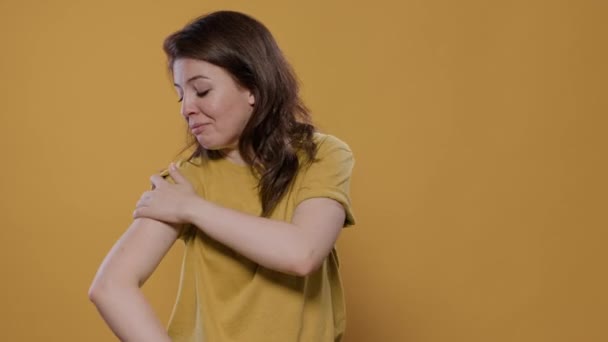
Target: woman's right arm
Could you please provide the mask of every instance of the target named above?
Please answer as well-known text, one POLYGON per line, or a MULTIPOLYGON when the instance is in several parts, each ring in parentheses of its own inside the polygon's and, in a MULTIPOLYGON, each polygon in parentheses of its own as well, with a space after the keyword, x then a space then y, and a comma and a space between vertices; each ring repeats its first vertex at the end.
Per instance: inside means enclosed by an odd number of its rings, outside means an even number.
POLYGON ((169 342, 171 341, 164 326, 156 316, 153 310, 141 292, 140 288, 152 273, 178 237, 180 227, 145 218, 137 218, 112 248, 102 263, 89 290, 89 298, 95 305, 105 321, 117 337, 122 341, 169 342))

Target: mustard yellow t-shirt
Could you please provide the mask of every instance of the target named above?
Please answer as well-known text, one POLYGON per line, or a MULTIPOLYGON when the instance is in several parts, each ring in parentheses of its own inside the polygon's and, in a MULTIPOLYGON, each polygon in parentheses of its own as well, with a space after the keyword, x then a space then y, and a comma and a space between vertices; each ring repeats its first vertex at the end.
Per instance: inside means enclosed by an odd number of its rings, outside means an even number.
MULTIPOLYGON (((259 265, 209 237, 196 227, 189 225, 184 228, 180 237, 185 243, 185 248, 179 290, 168 328, 169 334, 174 342, 297 342, 333 342, 341 340, 345 327, 345 311, 337 252, 334 248, 318 270, 305 277, 284 274, 259 265)), ((351 150, 344 142, 330 135, 315 133, 315 140, 318 145, 317 161, 299 171, 291 191, 287 193, 275 209, 271 218, 290 221, 297 205, 305 199, 316 197, 329 197, 342 204, 346 212, 345 227, 354 224, 349 195, 350 179, 354 161, 351 150)), ((248 168, 223 159, 203 162, 195 160, 179 164, 181 171, 194 185, 199 195, 213 203, 254 215, 260 215, 261 209, 257 188, 258 180, 248 168)))

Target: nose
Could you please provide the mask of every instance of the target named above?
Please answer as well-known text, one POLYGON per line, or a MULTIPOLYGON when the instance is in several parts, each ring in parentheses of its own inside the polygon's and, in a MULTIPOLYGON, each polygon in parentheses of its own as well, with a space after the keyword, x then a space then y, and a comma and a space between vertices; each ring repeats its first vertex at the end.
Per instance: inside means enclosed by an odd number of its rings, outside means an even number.
POLYGON ((196 114, 198 110, 197 109, 195 105, 194 100, 191 96, 187 96, 184 94, 181 104, 181 114, 186 118, 193 114, 196 114))

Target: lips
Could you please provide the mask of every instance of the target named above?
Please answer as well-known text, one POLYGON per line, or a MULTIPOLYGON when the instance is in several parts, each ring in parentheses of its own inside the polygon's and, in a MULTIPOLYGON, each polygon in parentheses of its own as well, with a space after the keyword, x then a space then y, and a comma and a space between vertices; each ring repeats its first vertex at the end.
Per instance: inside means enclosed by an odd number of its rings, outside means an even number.
POLYGON ((208 124, 206 123, 197 123, 189 126, 192 133, 196 135, 196 134, 200 134, 208 124))

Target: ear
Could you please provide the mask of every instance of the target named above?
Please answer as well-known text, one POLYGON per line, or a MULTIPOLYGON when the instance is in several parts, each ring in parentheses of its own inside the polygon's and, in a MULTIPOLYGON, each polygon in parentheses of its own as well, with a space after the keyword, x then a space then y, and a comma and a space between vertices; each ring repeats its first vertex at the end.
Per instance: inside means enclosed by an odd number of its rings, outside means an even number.
POLYGON ((253 106, 255 103, 255 97, 253 93, 253 92, 250 91, 248 97, 248 102, 250 106, 253 106))

